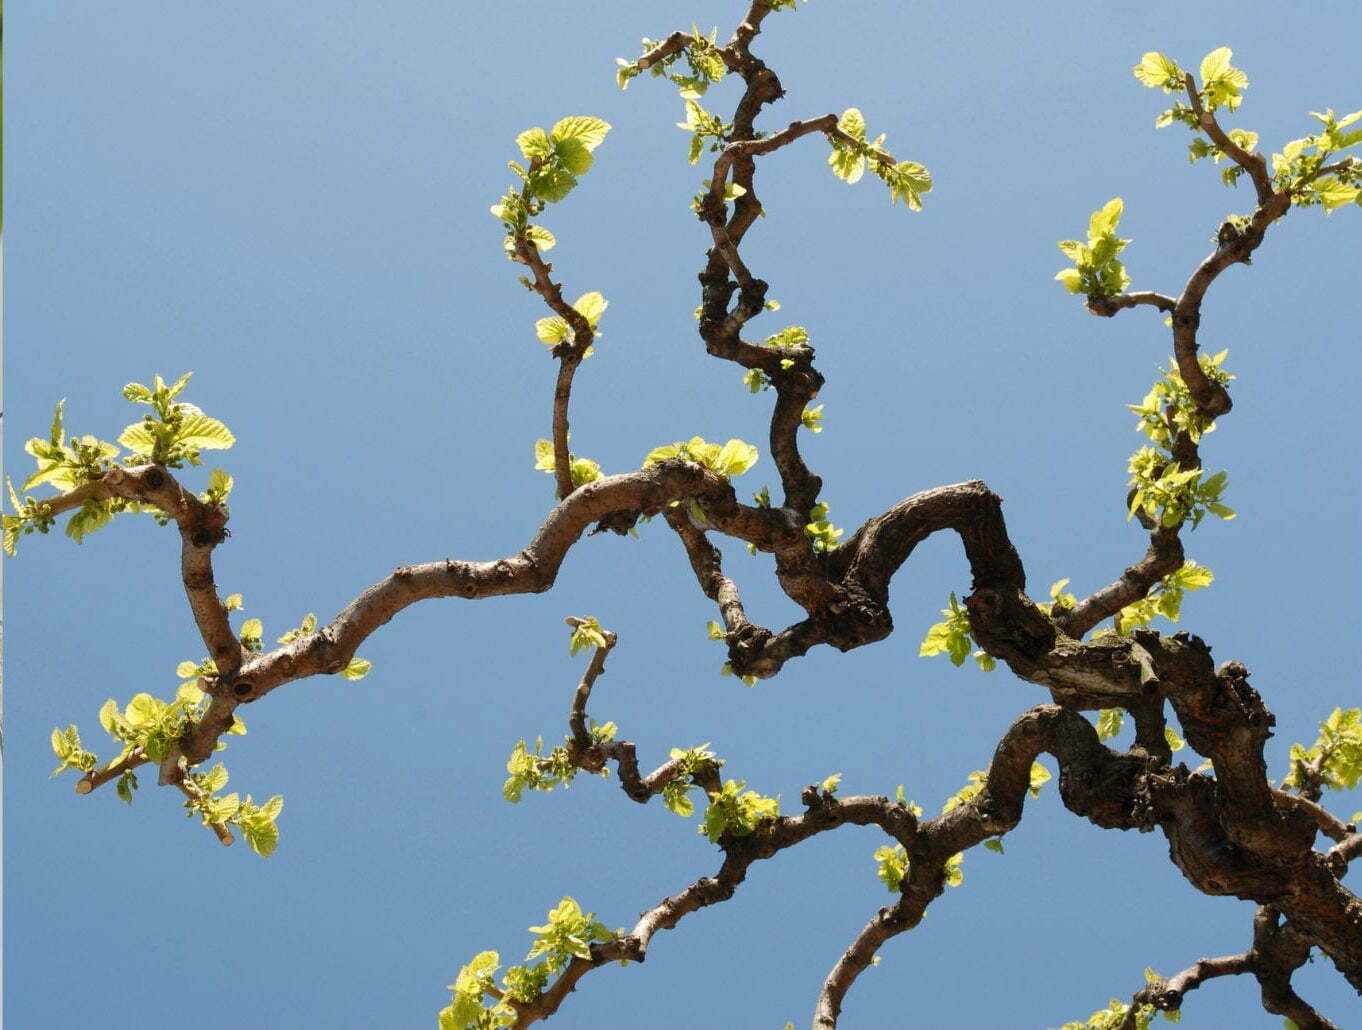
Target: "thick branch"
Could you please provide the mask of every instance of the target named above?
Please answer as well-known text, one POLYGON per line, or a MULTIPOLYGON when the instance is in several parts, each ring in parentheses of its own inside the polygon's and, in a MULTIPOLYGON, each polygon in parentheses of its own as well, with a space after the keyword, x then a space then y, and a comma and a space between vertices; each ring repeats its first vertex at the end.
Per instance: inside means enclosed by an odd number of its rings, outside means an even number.
POLYGON ((1292 974, 1309 960, 1312 942, 1289 923, 1281 924, 1279 912, 1265 905, 1256 912, 1254 920, 1254 941, 1249 953, 1254 965, 1254 972, 1260 984, 1262 1005, 1267 1011, 1289 1018, 1302 1030, 1338 1030, 1335 1024, 1325 1018, 1295 992, 1291 984, 1292 974))
POLYGON ((1001 510, 1001 499, 982 482, 977 480, 937 488, 912 495, 879 517, 870 519, 834 552, 833 570, 845 570, 845 578, 881 601, 887 601, 889 580, 911 554, 915 547, 933 533, 948 528, 959 533, 973 574, 975 587, 994 586, 1025 587, 1025 573, 1020 559, 1007 534, 1001 510))
POLYGON ((788 371, 780 370, 772 379, 777 392, 777 400, 772 413, 769 435, 772 458, 780 475, 784 497, 783 505, 804 516, 817 504, 823 481, 810 471, 799 452, 798 435, 803 425, 803 413, 810 401, 816 397, 823 383, 823 377, 810 366, 807 370, 796 367, 788 371))
POLYGON ((209 757, 219 736, 230 727, 236 705, 255 700, 284 683, 317 674, 336 673, 344 669, 363 640, 407 606, 429 598, 458 596, 468 599, 548 590, 565 556, 590 525, 612 516, 630 521, 641 514, 657 514, 673 499, 712 496, 733 505, 730 483, 691 462, 673 459, 637 472, 603 478, 579 488, 554 508, 525 551, 509 558, 485 562, 445 561, 401 568, 360 595, 323 629, 270 652, 250 657, 234 680, 223 680, 205 715, 163 763, 163 778, 171 776, 181 754, 193 765, 209 757))

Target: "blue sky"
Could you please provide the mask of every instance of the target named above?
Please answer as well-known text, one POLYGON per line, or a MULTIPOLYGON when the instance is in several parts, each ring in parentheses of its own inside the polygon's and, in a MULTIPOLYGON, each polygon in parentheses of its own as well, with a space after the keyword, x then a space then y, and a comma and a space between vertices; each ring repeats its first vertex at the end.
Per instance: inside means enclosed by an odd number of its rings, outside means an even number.
MULTIPOLYGON (((547 434, 554 367, 532 330, 543 306, 519 286, 487 207, 506 189, 516 133, 572 113, 599 114, 615 126, 581 188, 542 218, 560 240, 550 257, 569 297, 597 288, 610 300, 596 356, 580 370, 573 400, 573 448, 613 471, 635 468, 651 447, 696 434, 764 443, 771 395, 749 396, 735 367, 706 357, 691 320, 707 235, 686 204, 706 171, 687 165, 675 90, 647 77, 617 90, 613 59, 692 21, 727 35, 745 7, 734 2, 505 5, 321 3, 218 5, 14 5, 8 14, 7 460, 16 477, 62 396, 71 430, 113 438, 135 415, 118 393, 125 381, 196 371, 186 397, 234 429, 232 537, 216 554, 217 581, 276 637, 311 610, 325 619, 397 564, 515 554, 553 502, 550 478, 533 470, 532 442, 547 434)), ((174 691, 174 665, 203 654, 179 584, 175 533, 126 515, 79 547, 59 536, 27 540, 7 572, 6 1010, 12 1027, 431 1027, 458 966, 486 947, 518 961, 546 910, 569 893, 613 928, 718 866, 718 852, 678 818, 594 780, 509 807, 499 796, 505 758, 518 737, 558 738, 582 662, 568 657, 563 616, 594 614, 621 639, 590 706, 656 765, 671 747, 712 742, 733 776, 797 809, 802 786, 841 771, 844 793, 909 793, 932 812, 988 759, 1006 725, 1046 694, 1011 677, 916 657, 921 635, 970 577, 954 538, 928 540, 893 584, 893 637, 847 656, 820 649, 751 691, 717 675, 723 654, 704 634, 713 613, 660 521, 634 539, 584 539, 545 597, 429 602, 406 611, 360 649, 375 670, 360 684, 322 677, 288 686, 242 712, 251 732, 225 754, 237 790, 286 796, 280 851, 266 862, 184 820, 177 797, 146 784, 129 810, 107 790, 83 798, 51 780, 50 728, 76 721, 94 743, 103 700, 174 691)), ((1362 10, 1328 1, 1290 18, 1268 3, 974 5, 819 1, 770 19, 756 46, 788 90, 759 128, 857 105, 899 158, 922 161, 937 179, 921 215, 891 207, 878 183, 839 184, 817 138, 763 160, 757 185, 769 215, 749 235, 744 257, 784 306, 751 332, 805 324, 820 355, 827 431, 804 442, 836 523, 849 528, 915 491, 978 476, 997 490, 1035 593, 1062 576, 1086 594, 1144 552, 1145 535, 1124 520, 1125 458, 1142 442, 1124 405, 1141 399, 1172 344, 1152 310, 1097 321, 1050 279, 1093 208, 1121 195, 1133 287, 1178 293, 1225 215, 1252 202, 1185 158, 1185 133, 1151 127, 1164 99, 1129 75, 1141 52, 1159 48, 1189 65, 1225 44, 1252 81, 1238 119, 1270 148, 1310 131, 1309 109, 1362 107, 1356 61, 1362 10)), ((1203 311, 1203 345, 1229 349, 1236 407, 1202 449, 1241 516, 1191 533, 1187 553, 1217 574, 1212 590, 1189 599, 1183 625, 1248 666, 1279 723, 1268 753, 1273 775, 1334 705, 1360 702, 1346 650, 1355 638, 1359 569, 1356 278, 1360 212, 1297 210, 1275 227, 1253 263, 1217 281, 1203 311)), ((918 930, 891 942, 848 999, 846 1026, 1057 1026, 1201 957, 1247 947, 1252 906, 1195 894, 1168 860, 1163 838, 1104 832, 1064 812, 1051 785, 997 855, 978 849, 918 930)), ((846 828, 755 867, 736 898, 655 939, 646 965, 594 972, 553 1020, 556 1027, 774 1027, 807 1022, 822 976, 887 895, 873 872, 877 833, 846 828)), ((1216 981, 1187 998, 1187 1026, 1276 1026, 1248 982, 1216 981)), ((772 586, 770 561, 725 547, 754 619, 781 627, 797 612, 772 586)), ((1298 974, 1300 993, 1345 1024, 1359 1001, 1323 960, 1298 974)), ((753 491, 774 477, 766 455, 745 478, 753 491)), ((706 106, 732 109, 733 84, 706 106)))

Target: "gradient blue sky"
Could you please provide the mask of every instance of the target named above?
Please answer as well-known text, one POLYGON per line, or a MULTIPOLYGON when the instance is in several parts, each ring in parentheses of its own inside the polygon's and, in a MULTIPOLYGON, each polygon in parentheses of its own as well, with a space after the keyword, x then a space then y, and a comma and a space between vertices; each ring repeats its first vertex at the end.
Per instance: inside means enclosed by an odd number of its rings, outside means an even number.
MULTIPOLYGON (((569 296, 599 288, 612 302, 574 395, 574 448, 613 471, 636 467, 650 447, 694 434, 764 442, 771 395, 749 396, 735 367, 705 357, 691 317, 707 235, 686 205, 706 171, 688 166, 675 90, 650 78, 616 89, 613 58, 693 21, 726 37, 745 7, 734 0, 573 4, 76 2, 9 6, 6 457, 17 479, 29 462, 19 449, 66 396, 70 428, 111 438, 133 417, 121 384, 194 369, 188 398, 235 429, 232 537, 216 554, 220 590, 241 591, 271 640, 312 610, 325 619, 395 565, 444 557, 491 558, 520 550, 553 500, 550 478, 532 469, 532 441, 547 434, 554 367, 533 335, 543 306, 519 287, 487 208, 507 186, 516 133, 572 113, 598 114, 615 125, 583 187, 542 219, 560 239, 551 258, 569 296)), ((184 820, 177 797, 146 785, 132 807, 49 780, 51 726, 76 721, 93 743, 103 700, 174 689, 176 662, 203 654, 178 582, 175 533, 129 515, 84 543, 29 538, 7 570, 6 1011, 12 1028, 430 1028, 459 966, 485 947, 518 961, 546 910, 569 893, 613 927, 718 866, 718 852, 684 822, 596 780, 510 807, 499 797, 505 757, 518 737, 557 739, 582 662, 568 659, 564 614, 595 614, 622 639, 590 707, 655 763, 673 746, 712 741, 733 776, 797 809, 801 786, 840 771, 846 793, 906 792, 932 811, 988 760, 999 733, 1046 694, 1009 676, 916 657, 921 634, 969 577, 954 537, 926 542, 893 584, 894 637, 846 656, 822 648, 751 691, 716 674, 724 657, 703 631, 713 614, 665 527, 581 542, 547 597, 429 602, 405 612, 361 648, 375 669, 361 684, 323 677, 289 686, 243 712, 251 731, 226 752, 235 790, 286 796, 279 853, 266 862, 184 820)), ((1362 8, 1336 0, 1289 13, 1269 2, 969 4, 818 1, 770 19, 757 47, 789 92, 761 127, 857 105, 898 156, 926 163, 938 182, 921 215, 891 207, 877 182, 837 183, 818 139, 763 160, 758 189, 768 211, 743 253, 785 307, 752 331, 806 324, 820 355, 828 430, 805 444, 836 523, 850 528, 916 490, 978 476, 998 491, 1035 593, 1064 575, 1082 593, 1110 580, 1146 546, 1123 512, 1126 456, 1141 442, 1123 405, 1142 398, 1171 344, 1151 310, 1096 321, 1051 278, 1094 207, 1122 195, 1133 286, 1177 293, 1225 215, 1252 203, 1185 159, 1185 132, 1151 127, 1164 99, 1129 75, 1141 52, 1160 48, 1189 65, 1227 43, 1253 82, 1236 123, 1275 147, 1310 130, 1309 109, 1362 107, 1357 58, 1362 8)), ((1189 600, 1184 625, 1248 666, 1279 720, 1271 768, 1337 704, 1360 702, 1354 666, 1359 568, 1357 260, 1362 211, 1290 213, 1254 258, 1217 281, 1204 310, 1203 343, 1231 349, 1236 407, 1203 449, 1241 516, 1190 535, 1188 554, 1217 573, 1214 588, 1189 600)), ((1146 964, 1164 973, 1248 945, 1251 905, 1197 895, 1169 862, 1163 838, 1100 831, 1063 810, 1051 785, 997 855, 978 849, 918 930, 892 941, 847 1001, 847 1027, 1053 1027, 1136 989, 1146 964)), ((754 867, 737 898, 655 939, 647 965, 593 973, 552 1023, 558 1027, 774 1027, 807 1022, 819 982, 886 894, 873 872, 878 833, 847 828, 754 867)), ((1187 999, 1186 1026, 1275 1027, 1250 982, 1216 981, 1187 999)), ((771 585, 770 561, 726 548, 754 619, 782 626, 797 612, 771 585)), ((1344 1025, 1362 1013, 1342 979, 1319 960, 1297 976, 1299 990, 1344 1025)), ((745 479, 755 490, 774 475, 767 457, 745 479)), ((708 106, 732 109, 732 84, 708 106)))

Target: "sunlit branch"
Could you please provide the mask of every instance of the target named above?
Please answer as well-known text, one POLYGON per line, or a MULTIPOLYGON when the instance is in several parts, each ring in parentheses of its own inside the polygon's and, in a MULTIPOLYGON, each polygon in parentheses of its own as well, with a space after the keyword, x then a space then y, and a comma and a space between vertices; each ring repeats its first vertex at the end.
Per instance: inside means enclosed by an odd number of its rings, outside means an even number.
POLYGON ((554 473, 560 499, 567 497, 573 490, 570 453, 568 447, 569 426, 568 411, 573 377, 594 337, 589 321, 562 298, 561 285, 550 280, 552 266, 543 261, 534 243, 524 235, 515 238, 515 254, 518 260, 528 266, 533 274, 532 287, 551 310, 568 324, 572 331, 571 341, 563 341, 553 351, 559 362, 553 401, 552 436, 555 457, 554 473))
POLYGON ((1199 124, 1219 149, 1248 173, 1254 184, 1259 205, 1266 205, 1273 197, 1273 190, 1263 154, 1251 154, 1235 143, 1221 127, 1212 112, 1205 109, 1192 73, 1185 73, 1184 84, 1191 107, 1199 124))

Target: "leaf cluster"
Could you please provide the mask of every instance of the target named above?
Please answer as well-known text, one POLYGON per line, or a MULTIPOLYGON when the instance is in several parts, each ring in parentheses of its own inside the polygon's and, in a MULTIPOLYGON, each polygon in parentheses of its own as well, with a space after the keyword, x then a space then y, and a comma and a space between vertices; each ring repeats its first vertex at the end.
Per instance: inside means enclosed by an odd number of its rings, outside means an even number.
MULTIPOLYGON (((582 458, 569 451, 569 470, 573 486, 578 487, 601 478, 602 472, 599 464, 591 459, 582 458)), ((546 439, 538 439, 535 444, 534 450, 535 458, 535 469, 545 472, 551 475, 555 473, 556 467, 553 443, 546 439)))
POLYGON ((1290 770, 1282 786, 1302 790, 1316 784, 1335 790, 1352 790, 1362 781, 1362 709, 1336 707, 1327 719, 1319 725, 1320 735, 1310 748, 1294 743, 1290 750, 1290 770))
POLYGON ((1203 589, 1213 582, 1214 576, 1211 570, 1188 559, 1178 568, 1161 579, 1144 598, 1121 609, 1114 618, 1116 632, 1123 636, 1127 635, 1135 628, 1149 626, 1155 617, 1162 616, 1173 622, 1179 622, 1182 602, 1186 592, 1203 589))
MULTIPOLYGON (((193 374, 187 372, 169 386, 158 374, 150 388, 140 383, 128 383, 123 390, 124 397, 134 403, 147 405, 151 409, 141 420, 126 427, 117 441, 130 452, 123 456, 119 446, 88 435, 67 434, 64 423, 64 400, 57 403, 48 438, 35 437, 26 442, 25 449, 36 461, 36 468, 19 489, 24 492, 45 483, 64 493, 97 481, 120 463, 130 466, 158 464, 173 468, 201 465, 200 451, 231 448, 236 438, 222 422, 208 416, 192 404, 176 400, 193 374)), ((164 524, 168 516, 154 505, 116 497, 86 500, 67 520, 66 534, 77 541, 108 524, 116 514, 133 511, 151 514, 164 524)), ((19 536, 48 532, 55 521, 44 501, 23 496, 6 480, 8 498, 14 513, 2 517, 4 552, 14 557, 19 536)), ((222 469, 213 469, 207 490, 198 496, 207 504, 223 504, 232 488, 233 478, 222 469)))
POLYGON ((124 462, 131 464, 152 463, 180 469, 186 462, 195 467, 201 464, 200 451, 231 448, 236 438, 222 422, 206 415, 195 405, 174 400, 183 390, 192 374, 188 372, 168 387, 159 375, 154 377, 152 388, 133 381, 124 387, 123 394, 128 401, 151 408, 140 421, 126 427, 117 440, 132 453, 124 462))
MULTIPOLYGON (((1112 998, 1107 1007, 1093 1013, 1086 1022, 1071 1021, 1064 1024, 1060 1030, 1122 1030, 1133 1025, 1134 1030, 1148 1030, 1157 1010, 1151 1005, 1140 1005, 1133 1015, 1133 1024, 1127 1022, 1130 1015, 1131 1005, 1112 998)), ((1175 1022, 1180 1019, 1180 1011, 1166 1011, 1162 1013, 1167 1020, 1175 1022)))
POLYGON ((583 650, 592 647, 600 648, 608 646, 608 642, 604 632, 596 616, 575 617, 569 622, 573 630, 570 636, 569 647, 569 656, 575 656, 583 650))
MULTIPOLYGON (((946 653, 954 666, 962 666, 974 647, 968 611, 958 601, 953 591, 949 598, 949 607, 940 611, 946 619, 930 627, 920 646, 919 657, 928 657, 946 653)), ((974 657, 981 670, 992 671, 996 666, 996 660, 983 650, 974 651, 974 657)))
POLYGON ((1072 609, 1077 604, 1077 597, 1071 592, 1067 592, 1063 589, 1071 582, 1068 577, 1055 582, 1050 586, 1049 591, 1052 613, 1055 609, 1064 610, 1072 609))
POLYGON ((556 907, 548 912, 545 925, 528 928, 535 937, 524 963, 509 967, 503 976, 501 989, 496 988, 495 977, 501 961, 497 951, 482 951, 458 971, 455 981, 447 987, 452 993, 452 1003, 438 1013, 439 1030, 490 1030, 511 1025, 516 1019, 516 1011, 510 1002, 533 1004, 544 991, 553 975, 563 970, 573 958, 591 959, 591 942, 609 942, 618 936, 596 919, 594 913, 584 912, 573 898, 565 896, 556 907))
MULTIPOLYGON (((897 893, 907 876, 911 866, 906 850, 902 844, 880 846, 872 855, 877 867, 877 876, 891 893, 897 893)), ((943 872, 946 884, 952 887, 959 887, 963 882, 963 852, 950 856, 944 864, 943 872)))
POLYGON ((1227 472, 1221 471, 1209 476, 1199 466, 1183 470, 1177 461, 1151 447, 1143 447, 1133 454, 1128 462, 1129 484, 1133 489, 1130 497, 1128 519, 1139 513, 1152 522, 1167 528, 1176 527, 1190 518, 1194 530, 1208 512, 1227 521, 1235 517, 1235 511, 1220 501, 1227 482, 1227 472))
MULTIPOLYGON (((566 319, 558 315, 552 315, 535 321, 536 337, 551 349, 563 343, 575 344, 574 331, 566 319)), ((583 294, 572 303, 572 308, 584 318, 591 331, 593 341, 601 335, 598 330, 599 320, 610 304, 599 291, 590 291, 583 294)), ((588 346, 581 356, 585 359, 594 353, 594 346, 588 346)))
POLYGON ((1109 297, 1122 293, 1131 281, 1118 257, 1130 240, 1118 238, 1115 231, 1123 211, 1123 200, 1117 196, 1090 216, 1086 244, 1076 240, 1059 241, 1058 248, 1074 263, 1073 267, 1063 269, 1053 277, 1062 283, 1071 294, 1081 293, 1091 297, 1109 297))
MULTIPOLYGON (((791 325, 765 338, 764 345, 777 350, 807 347, 809 343, 809 335, 805 326, 791 325)), ((758 369, 750 371, 744 378, 744 382, 754 394, 767 386, 767 378, 765 373, 758 369)), ((794 358, 783 357, 779 360, 781 368, 787 371, 795 365, 794 358)))
MULTIPOLYGON (((1192 443, 1199 442, 1203 435, 1214 431, 1214 420, 1201 413, 1178 369, 1175 359, 1170 357, 1168 367, 1139 404, 1127 405, 1128 409, 1140 417, 1135 427, 1157 445, 1170 453, 1177 435, 1185 434, 1192 443)), ((1210 381, 1224 386, 1236 378, 1222 368, 1229 349, 1224 349, 1212 356, 1198 354, 1198 362, 1202 371, 1210 381)))
MULTIPOLYGON (((568 747, 568 738, 560 745, 554 746, 548 754, 543 753, 543 737, 537 737, 533 751, 527 751, 525 739, 518 740, 506 764, 506 769, 509 775, 502 787, 503 796, 508 802, 518 803, 527 789, 548 793, 558 786, 570 786, 578 771, 568 747)), ((609 771, 603 768, 600 775, 607 776, 609 771)))
POLYGON ((844 529, 834 526, 828 518, 829 505, 820 501, 808 512, 809 521, 804 526, 805 535, 811 539, 814 551, 825 553, 834 550, 844 533, 844 529))
POLYGON ((722 477, 729 478, 743 474, 759 460, 759 452, 757 448, 738 439, 731 439, 723 445, 708 442, 697 435, 688 441, 681 441, 655 448, 646 455, 643 464, 644 468, 663 461, 678 458, 694 462, 722 477))
MULTIPOLYGON (((708 145, 711 152, 719 151, 726 143, 733 128, 732 124, 724 122, 720 116, 706 111, 695 98, 685 100, 686 121, 676 123, 677 127, 692 134, 688 148, 688 160, 691 165, 695 165, 706 148, 706 140, 710 141, 708 145)), ((736 187, 740 191, 735 196, 745 192, 741 187, 736 187)))
POLYGON ((490 207, 491 214, 501 220, 507 233, 503 246, 509 258, 515 259, 517 246, 522 240, 543 252, 555 245, 556 239, 547 229, 531 223, 530 219, 538 216, 548 204, 563 200, 578 184, 579 178, 589 170, 594 162, 593 152, 605 138, 612 127, 603 120, 593 116, 578 115, 562 118, 547 132, 541 127, 528 128, 517 137, 516 142, 527 165, 512 160, 507 166, 520 180, 521 185, 510 187, 498 203, 490 207))
POLYGON ((664 785, 661 794, 664 805, 675 814, 683 818, 689 818, 694 812, 694 806, 689 795, 690 790, 696 786, 695 777, 702 772, 717 771, 724 763, 722 759, 718 759, 708 743, 689 749, 671 748, 669 758, 677 764, 675 776, 664 785))
MULTIPOLYGON (((99 722, 120 750, 106 767, 110 769, 134 759, 159 763, 205 713, 209 699, 199 680, 217 675, 216 667, 209 658, 198 663, 182 661, 175 670, 182 681, 170 702, 144 692, 138 693, 124 706, 109 698, 99 711, 99 722)), ((230 780, 226 767, 219 762, 206 772, 183 770, 182 786, 186 796, 185 807, 190 817, 197 813, 205 827, 237 826, 253 851, 264 858, 275 852, 279 839, 277 820, 284 802, 280 795, 258 805, 250 794, 243 801, 237 793, 220 794, 230 780)), ((54 777, 69 767, 83 773, 93 772, 98 764, 97 756, 83 747, 76 726, 53 730, 51 744, 61 763, 53 773, 54 777)), ((115 789, 118 797, 130 805, 139 781, 130 767, 119 774, 115 789)), ((247 727, 235 716, 227 734, 244 735, 247 727)), ((215 750, 225 749, 225 742, 219 741, 215 750)))
POLYGON ((931 173, 921 164, 911 161, 896 162, 882 147, 886 136, 882 134, 868 141, 865 120, 859 108, 848 108, 839 119, 837 127, 842 135, 828 135, 832 148, 828 162, 835 176, 850 184, 858 183, 867 167, 889 188, 892 204, 902 198, 909 211, 922 210, 921 197, 933 188, 931 173))
MULTIPOLYGON (((968 775, 966 784, 958 791, 944 802, 941 810, 944 815, 962 804, 971 803, 982 791, 987 782, 988 770, 974 770, 968 775)), ((1046 767, 1038 761, 1033 761, 1029 774, 1028 791, 1033 798, 1038 798, 1043 785, 1052 779, 1052 775, 1046 767)))
POLYGON ((25 492, 46 482, 61 492, 95 481, 115 466, 113 461, 121 452, 119 447, 88 435, 80 436, 66 433, 63 420, 64 404, 64 400, 57 402, 48 439, 36 437, 27 440, 24 450, 36 461, 36 470, 26 479, 21 488, 25 492))
POLYGON ((1333 174, 1320 176, 1320 171, 1333 156, 1362 142, 1362 127, 1344 131, 1362 119, 1362 109, 1338 118, 1330 107, 1323 112, 1310 112, 1323 126, 1322 131, 1288 142, 1281 151, 1272 155, 1274 186, 1291 192, 1293 202, 1301 206, 1322 206, 1327 214, 1350 203, 1362 206, 1362 160, 1354 156, 1338 163, 1339 167, 1333 174))
MULTIPOLYGON (((1232 66, 1231 61, 1233 53, 1229 47, 1219 47, 1204 56, 1199 68, 1201 82, 1199 96, 1206 109, 1212 113, 1222 105, 1231 110, 1237 109, 1242 101, 1242 90, 1248 87, 1248 77, 1243 71, 1232 66)), ((1140 62, 1131 69, 1135 77, 1148 88, 1162 88, 1165 94, 1184 90, 1186 73, 1175 61, 1160 52, 1144 53, 1140 62)))
POLYGON ((74 725, 68 725, 65 730, 59 728, 52 730, 51 745, 60 763, 51 775, 55 777, 69 768, 81 773, 92 771, 98 761, 97 756, 83 747, 78 728, 74 725))
POLYGON ((712 843, 717 843, 722 836, 741 837, 750 835, 764 822, 779 817, 779 797, 766 797, 745 788, 745 781, 729 779, 718 792, 709 792, 709 803, 698 831, 712 843))
MULTIPOLYGON (((722 80, 728 70, 717 44, 717 27, 707 35, 694 26, 682 49, 653 62, 648 69, 653 77, 666 77, 679 87, 682 100, 694 100, 704 95, 710 86, 722 80), (674 66, 684 58, 689 69, 689 74, 673 70, 674 66)), ((637 60, 617 58, 616 82, 622 90, 627 89, 628 82, 642 73, 637 60)), ((641 42, 644 56, 661 44, 645 37, 641 42)))

